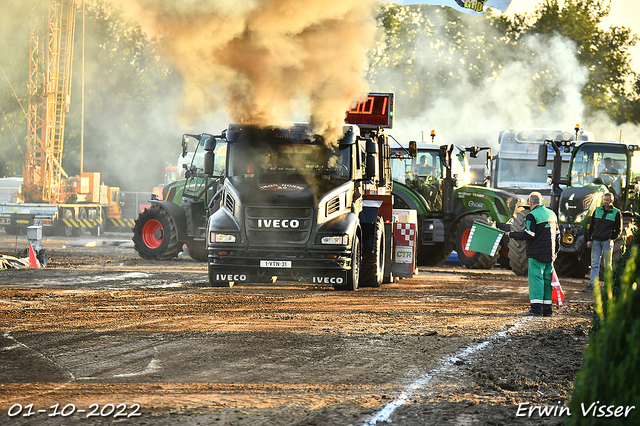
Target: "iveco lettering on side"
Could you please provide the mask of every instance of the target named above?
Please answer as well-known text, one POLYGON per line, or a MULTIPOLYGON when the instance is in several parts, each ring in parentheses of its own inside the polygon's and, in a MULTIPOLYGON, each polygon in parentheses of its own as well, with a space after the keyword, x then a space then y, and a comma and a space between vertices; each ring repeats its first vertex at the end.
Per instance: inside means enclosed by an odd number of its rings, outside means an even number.
POLYGON ((211 137, 205 157, 205 174, 214 175, 212 164, 220 162, 215 149, 216 144, 226 144, 225 171, 216 196, 219 200, 220 209, 211 209, 208 219, 208 263, 210 284, 214 286, 232 286, 240 273, 247 282, 297 281, 328 284, 340 289, 355 290, 360 286, 379 286, 385 278, 390 279, 391 249, 392 198, 388 164, 389 154, 387 139, 382 128, 391 126, 393 94, 371 94, 354 102, 350 109, 353 120, 344 126, 342 138, 333 142, 313 133, 309 124, 296 124, 286 127, 260 127, 233 123, 220 135, 211 137))

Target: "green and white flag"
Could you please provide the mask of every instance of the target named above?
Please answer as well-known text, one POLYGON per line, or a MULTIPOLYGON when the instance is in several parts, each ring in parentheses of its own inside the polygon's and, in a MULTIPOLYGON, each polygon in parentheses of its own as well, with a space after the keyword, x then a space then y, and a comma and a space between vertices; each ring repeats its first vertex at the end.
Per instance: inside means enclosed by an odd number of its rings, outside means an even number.
POLYGON ((479 252, 494 256, 500 246, 500 243, 504 233, 504 231, 479 222, 474 222, 471 228, 466 245, 465 250, 479 252))
POLYGON ((489 7, 505 12, 511 3, 511 0, 387 0, 387 2, 403 5, 439 5, 448 6, 462 12, 474 15, 480 15, 489 7))

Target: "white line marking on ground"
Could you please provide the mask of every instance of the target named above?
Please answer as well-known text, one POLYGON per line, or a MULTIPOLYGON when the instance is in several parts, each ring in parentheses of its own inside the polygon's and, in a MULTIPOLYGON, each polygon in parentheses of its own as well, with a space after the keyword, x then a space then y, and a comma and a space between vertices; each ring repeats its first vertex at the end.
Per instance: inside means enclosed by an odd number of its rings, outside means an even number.
POLYGON ((126 377, 130 377, 148 374, 161 370, 160 363, 157 359, 152 359, 144 370, 138 372, 118 374, 117 375, 113 375, 113 377, 119 378, 126 377))
POLYGON ((484 348, 496 340, 505 336, 521 327, 529 318, 524 318, 508 329, 490 336, 484 341, 478 344, 466 348, 454 355, 446 357, 441 361, 441 366, 436 368, 422 376, 416 381, 408 386, 400 395, 397 399, 388 404, 362 426, 374 426, 379 422, 386 422, 395 411, 398 408, 406 403, 418 389, 425 387, 430 382, 440 374, 449 372, 455 369, 455 362, 459 359, 470 355, 484 348))

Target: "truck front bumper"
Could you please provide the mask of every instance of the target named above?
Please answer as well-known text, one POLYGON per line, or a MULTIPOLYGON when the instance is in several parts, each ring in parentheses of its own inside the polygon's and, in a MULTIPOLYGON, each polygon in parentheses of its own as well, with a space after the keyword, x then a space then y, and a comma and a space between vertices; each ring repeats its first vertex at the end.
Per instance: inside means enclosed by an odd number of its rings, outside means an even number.
POLYGON ((301 250, 297 252, 276 250, 224 250, 210 248, 208 253, 209 277, 211 282, 271 282, 273 276, 283 281, 305 282, 315 284, 327 284, 338 285, 345 284, 351 269, 351 251, 320 251, 314 252, 301 250))

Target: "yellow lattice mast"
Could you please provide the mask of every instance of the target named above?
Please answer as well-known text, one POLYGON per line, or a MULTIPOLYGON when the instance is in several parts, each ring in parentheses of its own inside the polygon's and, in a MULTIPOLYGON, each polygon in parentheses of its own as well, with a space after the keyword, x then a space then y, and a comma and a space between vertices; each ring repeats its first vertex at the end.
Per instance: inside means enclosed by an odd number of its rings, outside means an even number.
POLYGON ((66 194, 65 188, 67 175, 61 165, 64 146, 65 116, 69 108, 71 84, 76 7, 76 0, 45 0, 37 3, 32 12, 32 26, 30 52, 30 68, 27 151, 23 165, 23 186, 22 199, 26 202, 65 202, 66 194))

